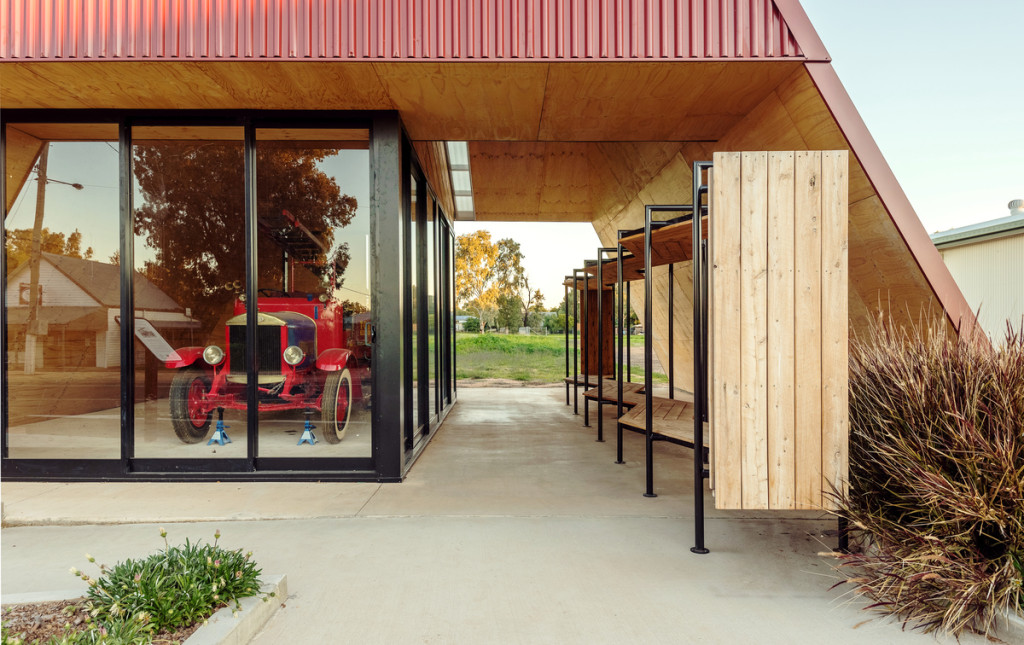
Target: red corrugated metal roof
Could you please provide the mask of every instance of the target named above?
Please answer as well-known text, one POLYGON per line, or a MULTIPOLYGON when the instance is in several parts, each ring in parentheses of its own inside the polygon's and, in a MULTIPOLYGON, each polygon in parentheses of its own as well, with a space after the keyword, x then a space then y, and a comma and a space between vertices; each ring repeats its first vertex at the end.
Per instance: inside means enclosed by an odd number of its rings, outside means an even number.
POLYGON ((805 56, 774 0, 0 0, 0 60, 126 59, 447 60, 544 60, 657 60, 799 58, 805 56))

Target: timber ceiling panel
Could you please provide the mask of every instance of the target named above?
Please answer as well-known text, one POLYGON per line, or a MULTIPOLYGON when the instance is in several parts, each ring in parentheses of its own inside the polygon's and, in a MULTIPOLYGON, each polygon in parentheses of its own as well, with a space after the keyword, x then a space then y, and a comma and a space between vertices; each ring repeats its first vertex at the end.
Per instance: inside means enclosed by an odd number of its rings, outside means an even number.
POLYGON ((543 114, 538 136, 542 140, 589 140, 676 141, 717 139, 798 67, 800 63, 750 63, 739 65, 723 63, 677 63, 670 65, 651 63, 587 63, 551 63, 546 85, 543 114))
POLYGON ((399 110, 412 139, 441 140, 535 140, 540 119, 548 67, 544 64, 474 63, 468 64, 446 63, 376 63, 374 67, 395 108, 399 110))

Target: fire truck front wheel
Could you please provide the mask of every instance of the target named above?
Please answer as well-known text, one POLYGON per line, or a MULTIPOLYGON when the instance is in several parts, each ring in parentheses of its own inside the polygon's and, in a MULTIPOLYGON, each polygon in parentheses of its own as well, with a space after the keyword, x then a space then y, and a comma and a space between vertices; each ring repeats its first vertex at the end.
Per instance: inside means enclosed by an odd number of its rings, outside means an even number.
POLYGON ((350 371, 346 368, 338 372, 331 372, 327 375, 322 396, 322 412, 323 438, 329 443, 338 443, 344 438, 351 415, 352 395, 352 383, 350 371))
POLYGON ((174 375, 169 391, 170 414, 175 435, 184 443, 199 443, 205 438, 210 428, 213 410, 206 402, 205 395, 210 391, 212 382, 205 370, 193 366, 181 370, 174 375))

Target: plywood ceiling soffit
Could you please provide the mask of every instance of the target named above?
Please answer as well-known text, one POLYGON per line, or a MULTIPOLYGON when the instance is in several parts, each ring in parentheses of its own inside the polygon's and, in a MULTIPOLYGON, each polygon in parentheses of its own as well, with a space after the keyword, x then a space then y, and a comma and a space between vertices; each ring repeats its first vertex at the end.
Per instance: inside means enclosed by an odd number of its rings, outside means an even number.
POLYGON ((469 142, 470 163, 474 192, 474 207, 479 220, 500 214, 516 214, 526 216, 535 216, 540 214, 540 192, 543 185, 547 144, 535 142, 469 142))
POLYGON ((590 218, 593 211, 591 201, 590 165, 588 155, 591 146, 587 144, 547 144, 544 158, 543 181, 539 197, 539 211, 543 213, 560 214, 590 218))
POLYGON ((193 62, 200 71, 231 96, 231 108, 294 109, 298 106, 307 109, 355 110, 392 109, 392 103, 371 63, 320 63, 308 62, 249 61, 243 62, 193 62))
POLYGON ((672 119, 665 119, 666 114, 685 115, 697 96, 682 89, 708 83, 722 73, 725 64, 717 63, 662 65, 651 63, 617 63, 563 63, 550 65, 544 102, 544 115, 539 134, 540 139, 607 140, 612 132, 631 133, 630 138, 653 140, 671 140, 676 127, 672 119))
POLYGON ((682 148, 682 144, 675 142, 608 142, 594 144, 596 148, 592 161, 596 179, 601 178, 600 182, 595 181, 595 185, 601 188, 594 195, 595 218, 622 210, 651 180, 658 173, 665 167, 682 148))
POLYGON ((400 112, 411 137, 415 139, 454 140, 536 140, 542 107, 547 65, 518 63, 374 63, 375 68, 394 105, 400 112))
POLYGON ((92 107, 85 102, 84 93, 80 91, 83 79, 71 86, 63 85, 51 76, 46 70, 56 68, 59 64, 24 63, 15 65, 6 64, 0 69, 3 73, 0 89, 0 105, 10 109, 43 107, 61 109, 78 109, 92 107))
MULTIPOLYGON (((804 141, 807 149, 849 149, 849 145, 824 101, 805 70, 801 68, 780 84, 776 93, 804 141)), ((872 196, 875 192, 863 169, 851 151, 849 190, 850 204, 872 196)))
MULTIPOLYGON (((875 196, 850 205, 849 219, 850 233, 849 266, 850 280, 864 306, 871 313, 880 311, 884 314, 904 323, 915 323, 924 315, 941 311, 941 307, 912 256, 900 237, 879 198, 875 196)), ((867 328, 855 330, 866 334, 867 328)))

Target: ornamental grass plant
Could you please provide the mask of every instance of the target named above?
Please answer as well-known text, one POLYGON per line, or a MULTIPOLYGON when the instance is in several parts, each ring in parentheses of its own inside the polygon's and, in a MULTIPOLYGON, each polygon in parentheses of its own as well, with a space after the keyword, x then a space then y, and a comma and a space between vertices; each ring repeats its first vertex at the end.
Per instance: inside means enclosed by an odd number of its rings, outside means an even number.
POLYGON ((851 524, 854 553, 836 554, 844 581, 873 601, 868 608, 899 618, 905 627, 958 634, 968 630, 992 636, 1000 613, 1024 610, 1024 336, 1009 329, 1003 346, 991 346, 981 337, 952 338, 941 322, 930 328, 911 330, 877 325, 869 338, 853 340, 850 353, 850 477, 848 493, 837 495, 839 511, 851 524))

